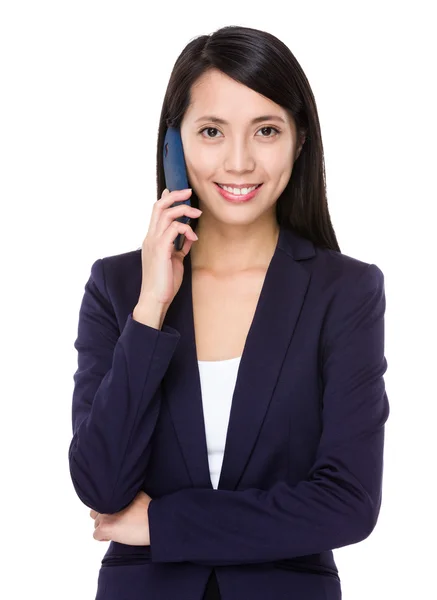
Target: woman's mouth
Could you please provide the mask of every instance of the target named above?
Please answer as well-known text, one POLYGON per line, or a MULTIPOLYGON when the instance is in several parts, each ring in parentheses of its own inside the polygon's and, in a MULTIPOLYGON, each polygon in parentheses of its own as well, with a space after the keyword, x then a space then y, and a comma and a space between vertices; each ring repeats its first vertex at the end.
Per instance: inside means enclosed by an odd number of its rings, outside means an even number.
POLYGON ((239 203, 244 202, 250 200, 255 197, 259 190, 263 184, 259 184, 255 186, 250 186, 242 189, 234 188, 226 186, 227 189, 225 189, 219 184, 215 183, 216 188, 223 198, 231 202, 235 203, 239 203))

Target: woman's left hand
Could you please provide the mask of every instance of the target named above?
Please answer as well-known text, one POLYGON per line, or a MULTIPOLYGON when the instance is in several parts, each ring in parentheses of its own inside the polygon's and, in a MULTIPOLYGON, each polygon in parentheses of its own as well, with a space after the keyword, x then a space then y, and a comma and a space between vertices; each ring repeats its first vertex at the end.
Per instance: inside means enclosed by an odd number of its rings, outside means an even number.
POLYGON ((152 498, 142 491, 141 491, 127 507, 118 513, 110 514, 100 514, 93 510, 90 511, 90 515, 94 520, 94 528, 93 538, 99 541, 113 541, 130 545, 150 545, 150 537, 148 515, 148 508, 152 498))

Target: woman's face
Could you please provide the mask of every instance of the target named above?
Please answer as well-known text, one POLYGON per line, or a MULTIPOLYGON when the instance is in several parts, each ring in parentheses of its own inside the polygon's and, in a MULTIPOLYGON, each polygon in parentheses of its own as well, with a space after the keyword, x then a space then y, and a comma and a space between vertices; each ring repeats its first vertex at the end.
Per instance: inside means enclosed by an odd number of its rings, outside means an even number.
POLYGON ((293 164, 300 151, 295 124, 284 108, 215 69, 203 74, 192 87, 191 102, 181 123, 181 134, 189 182, 198 197, 203 219, 212 217, 222 222, 240 224, 252 222, 265 213, 275 214, 275 204, 288 182, 292 172, 293 164), (256 196, 250 201, 236 204, 226 201, 217 190, 216 184, 263 184, 256 196), (218 117, 227 123, 217 123, 210 117, 218 117), (253 118, 271 116, 255 123, 253 118))

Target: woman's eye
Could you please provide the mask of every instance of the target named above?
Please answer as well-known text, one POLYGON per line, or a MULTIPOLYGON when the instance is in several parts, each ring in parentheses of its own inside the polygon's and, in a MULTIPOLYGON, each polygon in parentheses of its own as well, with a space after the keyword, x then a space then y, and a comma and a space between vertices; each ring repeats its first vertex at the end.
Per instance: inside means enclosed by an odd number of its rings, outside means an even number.
MULTIPOLYGON (((263 135, 260 137, 265 137, 267 138, 274 137, 280 133, 280 132, 277 128, 270 126, 266 127, 264 127, 259 130, 260 131, 270 130, 275 131, 275 135, 274 136, 270 135, 263 135)), ((217 132, 219 130, 213 127, 207 127, 198 132, 201 134, 205 131, 212 132, 212 131, 217 132)), ((210 139, 213 139, 217 137, 217 135, 210 136, 208 132, 208 135, 202 137, 206 137, 210 139)))
MULTIPOLYGON (((212 131, 218 132, 216 131, 219 131, 215 128, 211 127, 207 127, 203 129, 198 133, 202 133, 201 134, 205 131, 211 132, 212 131)), ((218 137, 214 135, 213 138, 218 137)), ((210 137, 208 134, 206 137, 210 137)))
MULTIPOLYGON (((272 130, 276 132, 275 136, 281 132, 276 128, 271 126, 267 126, 260 129, 259 131, 268 130, 272 130)), ((263 137, 275 137, 270 135, 271 136, 260 136, 263 137)))

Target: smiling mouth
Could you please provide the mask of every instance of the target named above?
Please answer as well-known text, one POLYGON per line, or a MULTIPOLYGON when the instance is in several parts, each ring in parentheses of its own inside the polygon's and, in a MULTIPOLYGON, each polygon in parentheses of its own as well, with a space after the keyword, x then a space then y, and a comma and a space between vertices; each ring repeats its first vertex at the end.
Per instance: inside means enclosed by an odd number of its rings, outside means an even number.
POLYGON ((264 184, 256 184, 240 186, 229 186, 225 184, 219 184, 218 182, 214 182, 219 188, 226 192, 230 194, 236 195, 240 195, 244 196, 248 194, 253 192, 264 184), (247 190, 246 193, 242 193, 242 190, 247 190), (236 190, 236 193, 233 191, 236 190))
POLYGON ((263 183, 257 184, 237 185, 222 184, 218 182, 214 182, 221 187, 227 187, 235 189, 240 189, 256 187, 256 188, 261 186, 262 184, 263 183))

